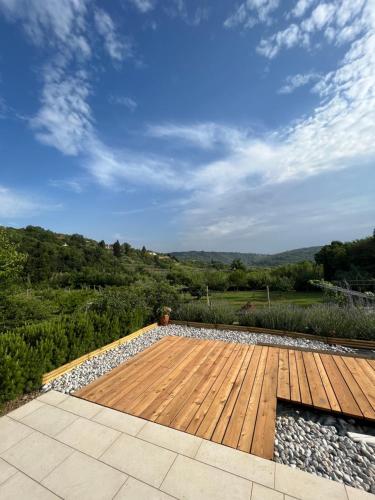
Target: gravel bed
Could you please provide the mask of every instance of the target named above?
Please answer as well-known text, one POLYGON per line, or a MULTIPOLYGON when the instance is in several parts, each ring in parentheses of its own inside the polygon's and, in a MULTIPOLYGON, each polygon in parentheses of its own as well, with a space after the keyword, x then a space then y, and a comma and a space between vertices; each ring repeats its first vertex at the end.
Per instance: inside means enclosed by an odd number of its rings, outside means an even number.
POLYGON ((294 347, 307 348, 313 350, 323 350, 328 352, 341 353, 347 353, 354 352, 356 350, 342 346, 331 346, 319 341, 306 339, 296 339, 289 337, 276 336, 278 335, 253 333, 229 330, 206 329, 190 327, 179 325, 171 325, 167 327, 169 335, 173 335, 198 338, 203 339, 211 339, 244 344, 259 344, 284 345, 294 347))
POLYGON ((348 436, 347 432, 353 432, 375 436, 375 426, 366 425, 359 421, 330 415, 311 410, 297 408, 289 404, 279 403, 276 424, 275 455, 276 462, 282 463, 317 475, 326 478, 332 479, 353 487, 362 489, 368 492, 375 493, 375 448, 362 442, 357 442, 348 436))
POLYGON ((288 337, 275 336, 268 334, 259 334, 235 331, 196 328, 178 325, 170 325, 167 327, 159 327, 131 341, 83 363, 69 372, 61 376, 43 387, 43 390, 55 389, 62 392, 69 393, 78 390, 111 370, 123 362, 142 351, 166 335, 172 335, 205 339, 211 339, 244 344, 253 344, 262 343, 266 344, 287 345, 293 347, 301 347, 313 350, 324 350, 337 353, 354 352, 354 350, 340 346, 329 346, 321 342, 304 339, 295 339, 288 337))

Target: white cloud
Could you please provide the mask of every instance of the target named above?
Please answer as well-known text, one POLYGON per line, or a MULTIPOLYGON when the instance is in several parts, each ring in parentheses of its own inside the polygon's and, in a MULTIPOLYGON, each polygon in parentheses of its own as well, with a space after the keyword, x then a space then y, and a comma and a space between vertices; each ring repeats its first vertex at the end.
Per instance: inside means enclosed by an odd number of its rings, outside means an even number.
POLYGON ((275 57, 282 48, 290 48, 300 43, 305 46, 308 44, 308 36, 301 30, 299 26, 295 24, 292 24, 284 30, 278 32, 274 35, 267 39, 262 39, 259 44, 257 48, 257 52, 262 55, 266 57, 271 59, 275 57))
POLYGON ((4 118, 7 110, 7 106, 4 99, 0 96, 0 119, 4 118))
POLYGON ((88 0, 50 0, 46 1, 34 0, 0 0, 0 11, 2 10, 8 19, 12 21, 21 21, 24 29, 32 43, 45 46, 51 45, 59 47, 64 46, 66 50, 78 52, 80 56, 87 57, 92 53, 86 37, 86 20, 88 0))
POLYGON ((38 214, 42 211, 50 209, 55 209, 58 207, 48 207, 37 202, 28 196, 17 192, 6 187, 0 185, 0 216, 4 219, 22 217, 26 217, 38 214))
POLYGON ((155 6, 155 1, 153 0, 130 0, 130 1, 133 5, 137 7, 137 8, 141 13, 145 13, 151 11, 155 6))
POLYGON ((52 179, 49 181, 49 185, 53 187, 73 192, 77 194, 79 194, 83 192, 83 190, 82 183, 76 180, 72 179, 52 179))
MULTIPOLYGON (((286 28, 275 33, 269 37, 261 40, 257 48, 257 52, 266 57, 272 59, 284 48, 288 49, 296 46, 300 46, 305 48, 310 46, 312 38, 316 32, 323 32, 327 41, 339 45, 353 41, 357 36, 366 31, 369 24, 369 19, 362 15, 364 7, 368 12, 371 8, 375 9, 374 0, 335 0, 330 2, 321 2, 314 8, 309 17, 302 20, 300 24, 292 23, 286 28)), ((292 12, 296 17, 300 17, 307 8, 311 6, 311 2, 302 2, 302 5, 298 3, 292 12)))
POLYGON ((303 31, 310 32, 320 30, 328 24, 332 20, 336 10, 336 6, 332 4, 326 3, 321 3, 313 10, 309 18, 302 22, 301 26, 303 31))
POLYGON ((106 49, 111 58, 116 61, 122 61, 133 54, 129 43, 125 43, 117 33, 113 20, 103 9, 96 9, 94 14, 95 22, 99 34, 103 37, 106 49))
POLYGON ((271 21, 271 15, 279 6, 279 0, 247 0, 240 4, 232 14, 231 13, 224 22, 224 26, 227 28, 233 28, 240 26, 243 28, 250 28, 259 23, 264 23, 269 24, 271 21))
POLYGON ((177 139, 183 142, 205 149, 212 149, 220 145, 232 148, 240 145, 245 138, 244 131, 230 127, 213 123, 202 123, 190 125, 183 125, 168 123, 170 124, 153 125, 149 126, 147 132, 149 136, 164 139, 177 139))
POLYGON ((52 67, 47 67, 44 73, 45 81, 41 101, 41 107, 37 114, 31 121, 31 126, 35 132, 38 139, 45 144, 55 147, 67 155, 76 155, 84 150, 85 142, 93 132, 93 121, 90 107, 87 101, 90 91, 86 73, 82 70, 73 75, 67 76, 63 69, 52 67))
POLYGON ((114 104, 118 104, 127 108, 132 112, 136 110, 138 106, 138 103, 132 98, 128 96, 110 96, 108 101, 114 104))
POLYGON ((287 77, 283 86, 279 89, 278 93, 283 94, 291 94, 295 90, 312 82, 320 79, 320 74, 313 72, 308 72, 310 73, 292 75, 287 77))
POLYGON ((305 14, 306 11, 314 4, 316 0, 298 0, 297 3, 291 12, 293 16, 298 17, 300 17, 305 14))
POLYGON ((117 150, 106 145, 94 136, 87 144, 84 159, 84 163, 86 168, 99 184, 114 189, 122 189, 121 181, 128 182, 134 184, 152 184, 161 186, 166 189, 172 189, 183 188, 185 180, 184 175, 178 176, 173 161, 153 155, 137 153, 132 151, 124 150, 117 150))

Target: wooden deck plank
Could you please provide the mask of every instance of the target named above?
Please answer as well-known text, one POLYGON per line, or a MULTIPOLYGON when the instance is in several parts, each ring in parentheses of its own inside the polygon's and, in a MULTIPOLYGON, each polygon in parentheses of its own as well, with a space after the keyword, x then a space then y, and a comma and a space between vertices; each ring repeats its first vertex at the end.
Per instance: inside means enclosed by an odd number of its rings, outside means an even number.
POLYGON ((173 421, 173 428, 180 430, 185 431, 196 413, 224 367, 233 349, 233 345, 229 344, 224 344, 224 347, 219 357, 215 360, 214 365, 205 380, 201 385, 196 387, 190 397, 186 400, 186 404, 181 409, 173 421))
POLYGON ((370 363, 368 363, 368 360, 364 359, 358 359, 357 361, 359 365, 360 365, 362 369, 366 374, 371 381, 372 379, 372 382, 375 386, 375 371, 372 367, 370 363))
POLYGON ((330 404, 332 411, 341 412, 341 408, 337 399, 334 391, 321 359, 319 353, 313 353, 318 370, 323 384, 330 404))
POLYGON ((240 346, 233 344, 233 348, 231 354, 228 359, 223 368, 209 392, 203 401, 201 405, 188 426, 185 432, 196 434, 197 431, 202 421, 205 417, 211 405, 222 385, 237 356, 240 346))
POLYGON ((166 402, 166 399, 180 382, 180 376, 188 375, 190 367, 196 365, 202 357, 207 348, 207 340, 200 344, 198 344, 179 364, 163 370, 162 374, 155 382, 150 384, 142 394, 137 398, 133 400, 130 394, 127 400, 124 400, 127 410, 130 413, 150 419, 156 408, 160 406, 160 402, 166 402))
POLYGON ((262 346, 255 346, 243 384, 243 386, 235 405, 222 442, 224 444, 235 448, 237 447, 250 398, 253 389, 260 357, 262 350, 262 346))
POLYGON ((253 438, 257 415, 265 371, 269 347, 262 347, 262 349, 252 392, 248 404, 238 444, 238 449, 250 453, 253 438))
POLYGON ((215 361, 220 355, 223 348, 222 343, 215 343, 212 349, 207 353, 207 357, 202 360, 197 370, 192 371, 191 375, 181 382, 180 386, 174 390, 170 398, 169 404, 163 408, 163 411, 159 415, 155 422, 163 425, 170 426, 172 422, 188 399, 193 393, 197 386, 202 384, 206 374, 210 372, 215 361))
POLYGON ((291 390, 290 386, 289 367, 289 354, 287 349, 280 349, 279 356, 278 376, 278 380, 277 397, 281 399, 290 400, 291 390))
POLYGON ((256 422, 251 449, 251 453, 258 456, 271 460, 274 452, 274 441, 276 421, 277 387, 277 382, 279 355, 279 349, 273 347, 268 353, 266 366, 256 422))
POLYGON ((303 352, 303 358, 312 400, 314 407, 327 410, 331 410, 331 406, 328 399, 321 377, 314 358, 313 353, 309 352, 303 352))
POLYGON ((196 435, 205 439, 210 439, 220 418, 226 402, 235 383, 236 379, 248 350, 249 346, 245 345, 241 345, 235 360, 229 371, 227 379, 223 383, 215 397, 207 413, 201 423, 196 433, 196 435))
POLYGON ((129 372, 125 371, 119 379, 119 383, 113 386, 107 396, 102 397, 102 403, 109 406, 114 405, 121 407, 136 399, 144 390, 150 386, 150 380, 155 385, 163 374, 167 372, 181 361, 200 345, 197 340, 193 343, 186 342, 175 345, 175 343, 164 350, 164 355, 157 357, 153 363, 147 359, 146 365, 140 365, 129 372))
POLYGON ((141 365, 147 360, 152 360, 159 355, 164 355, 165 351, 165 343, 169 347, 178 341, 178 337, 165 337, 145 350, 139 353, 129 360, 122 363, 106 374, 76 392, 75 394, 80 397, 85 397, 89 398, 94 395, 96 397, 100 394, 104 393, 110 389, 113 390, 113 384, 117 384, 121 377, 122 372, 126 365, 126 372, 130 372, 133 367, 141 365))
POLYGON ((295 355, 295 351, 289 349, 288 352, 289 363, 290 383, 290 397, 292 401, 296 402, 300 402, 301 400, 297 367, 295 355))
POLYGON ((350 390, 364 417, 372 419, 375 419, 375 412, 366 396, 363 392, 361 388, 356 381, 356 380, 341 357, 337 355, 334 355, 333 358, 348 386, 350 390))
POLYGON ((234 384, 226 401, 223 411, 217 424, 214 432, 212 436, 212 441, 219 443, 221 443, 223 439, 228 426, 229 421, 233 412, 233 410, 242 387, 250 362, 254 350, 254 346, 249 346, 241 367, 234 384))
POLYGON ((320 356, 326 371, 331 383, 334 388, 335 394, 339 402, 342 411, 349 415, 359 417, 363 416, 362 413, 346 383, 333 359, 331 355, 321 354, 320 356))
POLYGON ((301 401, 303 404, 311 406, 312 404, 312 400, 306 372, 303 358, 302 351, 295 351, 296 362, 297 368, 299 385, 300 391, 301 401))
POLYGON ((344 362, 367 398, 373 409, 375 410, 375 385, 367 374, 358 363, 356 359, 349 357, 342 357, 344 362))

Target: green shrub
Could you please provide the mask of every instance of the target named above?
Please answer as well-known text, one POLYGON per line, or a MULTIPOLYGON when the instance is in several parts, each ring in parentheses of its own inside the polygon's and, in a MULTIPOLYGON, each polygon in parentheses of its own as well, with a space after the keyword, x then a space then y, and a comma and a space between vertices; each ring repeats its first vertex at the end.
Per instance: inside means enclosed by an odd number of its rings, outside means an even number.
POLYGON ((269 308, 252 309, 245 312, 238 312, 233 308, 219 304, 210 306, 200 303, 189 303, 182 306, 172 314, 173 319, 187 321, 229 324, 236 322, 244 326, 251 326, 272 329, 286 330, 323 336, 375 340, 375 315, 360 308, 344 308, 334 304, 315 305, 308 307, 302 307, 290 305, 276 305, 269 308))
POLYGON ((18 328, 6 333, 0 334, 0 403, 16 397, 21 394, 40 387, 43 373, 47 372, 72 360, 130 333, 143 325, 144 314, 136 310, 127 319, 114 315, 100 314, 96 312, 80 313, 18 328))
POLYGON ((231 324, 239 319, 238 318, 235 309, 229 306, 222 304, 207 306, 206 304, 199 302, 191 302, 181 305, 174 313, 172 310, 172 315, 173 319, 184 321, 192 321, 217 324, 231 324))

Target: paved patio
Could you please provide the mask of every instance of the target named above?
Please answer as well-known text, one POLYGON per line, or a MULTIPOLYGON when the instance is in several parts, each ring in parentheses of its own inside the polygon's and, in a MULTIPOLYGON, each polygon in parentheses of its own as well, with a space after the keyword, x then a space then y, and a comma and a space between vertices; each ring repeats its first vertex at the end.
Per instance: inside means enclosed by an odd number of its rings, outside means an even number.
POLYGON ((0 499, 51 499, 55 498, 78 499, 181 499, 314 500, 371 500, 375 496, 313 475, 169 428, 86 401, 54 391, 50 391, 0 419, 0 499))

